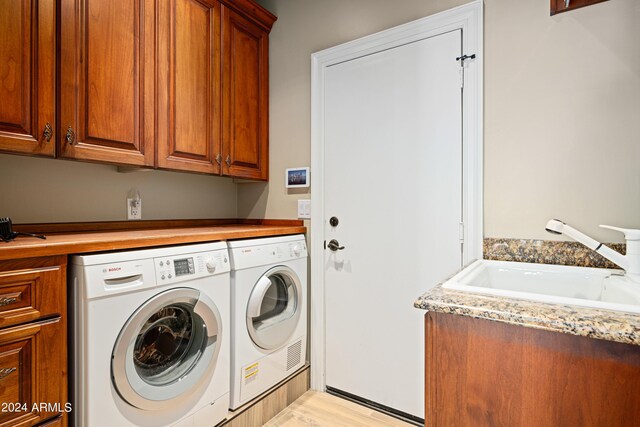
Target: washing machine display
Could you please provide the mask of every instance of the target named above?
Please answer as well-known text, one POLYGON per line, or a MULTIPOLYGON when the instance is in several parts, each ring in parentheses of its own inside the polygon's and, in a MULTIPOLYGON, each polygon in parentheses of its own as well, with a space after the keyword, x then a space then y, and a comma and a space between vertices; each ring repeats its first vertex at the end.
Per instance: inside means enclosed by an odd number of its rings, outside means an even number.
POLYGON ((302 290, 299 278, 290 268, 283 266, 276 266, 265 273, 257 282, 250 295, 247 310, 247 329, 251 338, 255 344, 264 349, 271 350, 283 346, 292 335, 297 327, 301 311, 302 290))
POLYGON ((141 409, 151 410, 159 408, 197 386, 203 379, 208 377, 208 372, 214 368, 220 348, 216 343, 221 324, 220 315, 214 303, 207 297, 195 289, 183 288, 175 288, 159 294, 144 303, 129 319, 123 328, 115 344, 112 356, 112 367, 114 386, 122 397, 131 404, 141 409))

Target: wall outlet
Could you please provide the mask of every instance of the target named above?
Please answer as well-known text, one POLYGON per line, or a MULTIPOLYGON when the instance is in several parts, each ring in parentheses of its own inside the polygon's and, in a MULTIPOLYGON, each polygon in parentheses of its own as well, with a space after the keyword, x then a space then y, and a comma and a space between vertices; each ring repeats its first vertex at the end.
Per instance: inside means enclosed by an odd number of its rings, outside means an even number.
POLYGON ((311 217, 311 200, 307 199, 302 199, 298 200, 298 218, 301 219, 310 219, 311 217))
POLYGON ((127 220, 138 220, 142 219, 141 208, 141 198, 139 196, 132 198, 127 198, 127 220))

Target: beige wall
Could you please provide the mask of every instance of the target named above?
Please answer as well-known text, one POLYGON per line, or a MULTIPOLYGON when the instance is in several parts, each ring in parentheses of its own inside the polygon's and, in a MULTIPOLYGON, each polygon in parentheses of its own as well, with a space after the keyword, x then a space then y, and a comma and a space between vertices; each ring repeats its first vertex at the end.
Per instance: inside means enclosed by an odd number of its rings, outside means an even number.
POLYGON ((7 155, 0 155, 0 178, 2 185, 0 192, 0 217, 9 216, 15 223, 126 220, 126 197, 130 188, 136 188, 141 194, 143 219, 216 218, 237 217, 236 185, 231 179, 184 173, 157 171, 118 173, 115 166, 7 155))
MULTIPOLYGON (((640 121, 640 4, 637 0, 612 0, 586 8, 550 17, 548 0, 485 0, 485 153, 485 237, 550 238, 543 230, 547 219, 554 217, 562 219, 600 239, 611 241, 619 240, 614 232, 599 231, 597 224, 605 223, 640 228, 640 135, 636 128, 640 121)), ((309 197, 307 192, 288 193, 283 186, 284 168, 310 165, 310 55, 314 52, 465 3, 461 0, 426 1, 422 0, 261 0, 263 5, 278 16, 270 40, 270 113, 271 175, 269 184, 243 184, 238 186, 238 212, 240 216, 292 218, 296 216, 296 199, 309 197)))

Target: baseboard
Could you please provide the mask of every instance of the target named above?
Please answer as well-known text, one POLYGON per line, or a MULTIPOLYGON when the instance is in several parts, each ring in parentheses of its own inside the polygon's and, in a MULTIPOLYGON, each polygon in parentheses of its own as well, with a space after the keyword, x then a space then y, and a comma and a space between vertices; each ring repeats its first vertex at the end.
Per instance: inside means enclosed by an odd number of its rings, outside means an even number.
POLYGON ((218 427, 261 427, 267 422, 305 393, 310 387, 310 373, 309 364, 306 364, 290 377, 256 398, 250 402, 234 411, 230 411, 226 420, 221 423, 218 427))

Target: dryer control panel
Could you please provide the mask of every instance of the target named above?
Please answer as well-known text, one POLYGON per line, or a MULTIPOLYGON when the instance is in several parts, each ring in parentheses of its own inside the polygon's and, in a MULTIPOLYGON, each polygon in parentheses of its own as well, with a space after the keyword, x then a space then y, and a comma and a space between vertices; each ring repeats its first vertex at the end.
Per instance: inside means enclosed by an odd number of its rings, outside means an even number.
POLYGON ((230 268, 229 258, 226 249, 219 251, 203 252, 188 254, 183 254, 175 256, 167 256, 154 258, 157 284, 161 285, 193 279, 201 277, 229 272, 230 268))
POLYGON ((301 258, 306 258, 308 254, 304 238, 295 240, 261 245, 234 247, 230 247, 230 254, 232 261, 232 268, 236 270, 288 261, 301 258))

